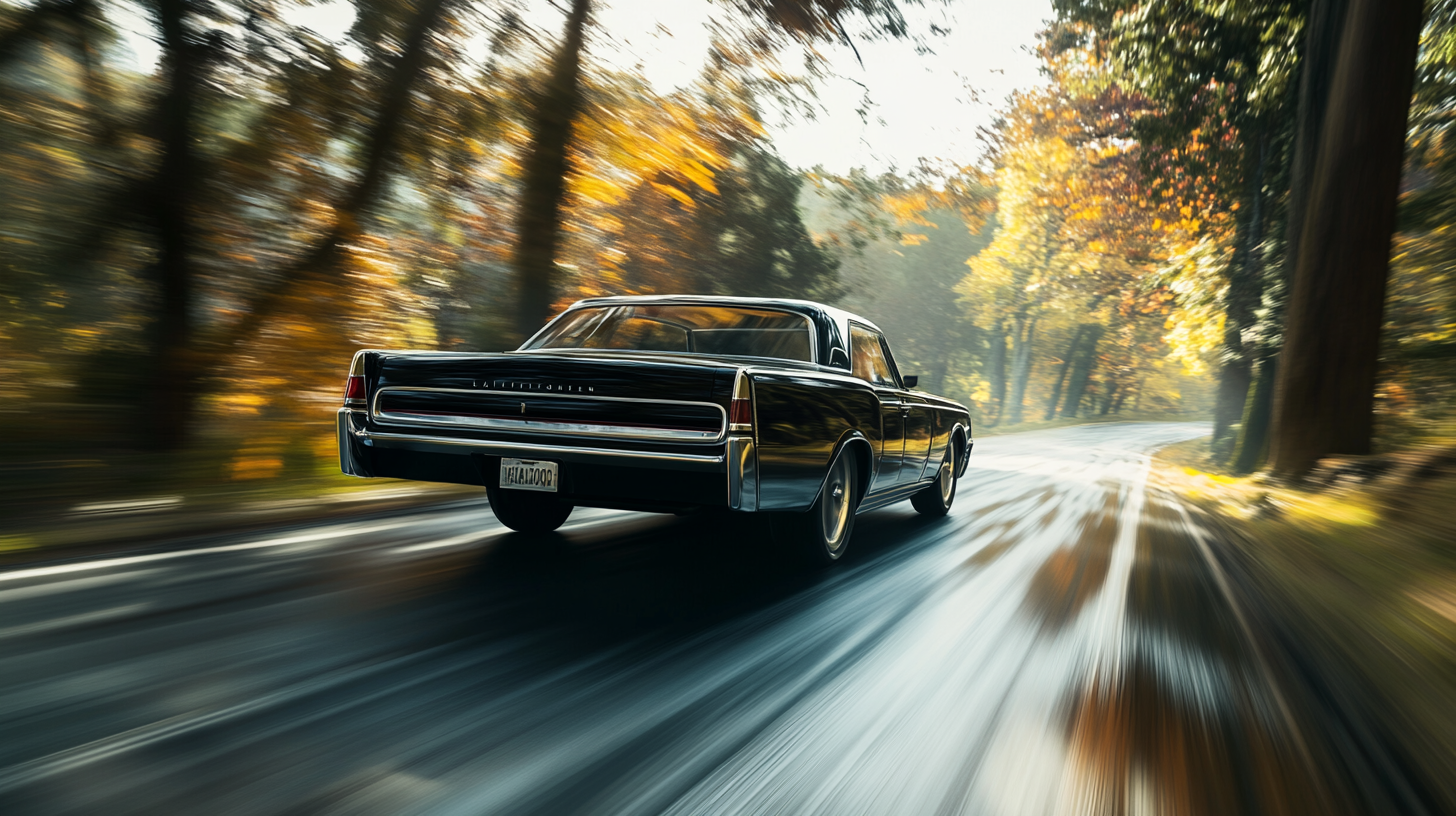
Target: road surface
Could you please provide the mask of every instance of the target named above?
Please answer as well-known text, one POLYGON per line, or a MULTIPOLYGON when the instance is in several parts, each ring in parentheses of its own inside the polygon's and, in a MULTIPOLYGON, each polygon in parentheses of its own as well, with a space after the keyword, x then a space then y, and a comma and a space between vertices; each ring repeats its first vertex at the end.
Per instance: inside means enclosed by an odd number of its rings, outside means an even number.
POLYGON ((12 568, 0 574, 0 812, 7 814, 828 814, 1195 814, 1359 812, 1344 780, 1365 771, 1336 763, 1302 687, 1282 681, 1192 517, 1148 482, 1150 451, 1203 432, 1201 425, 1131 424, 1087 426, 980 440, 949 518, 924 520, 905 505, 860 516, 847 562, 809 574, 786 565, 748 529, 708 519, 579 510, 556 538, 541 542, 502 530, 481 500, 12 568))

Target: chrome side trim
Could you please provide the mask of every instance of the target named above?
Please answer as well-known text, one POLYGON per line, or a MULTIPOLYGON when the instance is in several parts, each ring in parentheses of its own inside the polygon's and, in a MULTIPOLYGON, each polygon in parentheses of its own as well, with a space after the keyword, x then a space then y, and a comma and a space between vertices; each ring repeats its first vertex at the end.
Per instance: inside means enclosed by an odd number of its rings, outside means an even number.
POLYGON ((727 434, 728 412, 723 406, 710 402, 561 394, 546 392, 525 392, 529 399, 569 399, 666 405, 687 405, 717 409, 721 418, 717 432, 664 428, 635 428, 627 426, 581 423, 548 422, 541 420, 454 416, 438 416, 400 412, 385 412, 380 410, 380 399, 388 393, 401 392, 499 396, 521 399, 524 393, 498 390, 397 386, 390 386, 376 390, 370 414, 378 421, 391 424, 466 428, 573 436, 652 441, 715 443, 723 440, 727 434))
POLYGON ((897 483, 896 487, 880 494, 867 495, 856 510, 857 514, 879 509, 908 499, 932 482, 923 480, 901 486, 897 483))
POLYGON ((456 449, 458 453, 551 458, 586 459, 599 458, 613 460, 620 464, 640 463, 643 467, 662 466, 676 466, 687 469, 714 471, 721 470, 726 460, 723 455, 682 453, 657 451, 639 451, 542 444, 526 444, 495 441, 365 431, 355 432, 367 444, 383 447, 442 447, 456 449))
POLYGON ((727 448, 728 480, 728 505, 730 509, 746 512, 755 512, 758 508, 758 490, 757 457, 754 441, 751 437, 736 437, 729 437, 727 448))

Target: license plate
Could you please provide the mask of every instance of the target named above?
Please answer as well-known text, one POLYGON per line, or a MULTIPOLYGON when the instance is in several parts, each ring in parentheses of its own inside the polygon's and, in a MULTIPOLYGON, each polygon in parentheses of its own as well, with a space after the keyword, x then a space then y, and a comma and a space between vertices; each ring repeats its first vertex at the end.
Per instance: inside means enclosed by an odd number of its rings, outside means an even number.
POLYGON ((500 468, 499 487, 546 492, 558 492, 559 466, 556 462, 502 458, 500 468))

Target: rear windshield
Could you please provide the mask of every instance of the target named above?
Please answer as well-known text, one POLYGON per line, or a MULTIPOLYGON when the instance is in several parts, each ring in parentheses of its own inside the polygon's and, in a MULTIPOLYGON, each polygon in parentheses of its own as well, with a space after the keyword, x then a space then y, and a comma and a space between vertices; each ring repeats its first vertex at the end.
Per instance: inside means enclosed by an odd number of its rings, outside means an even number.
POLYGON ((773 310, 727 306, 666 304, 632 304, 581 308, 567 313, 548 326, 547 330, 523 348, 620 349, 761 357, 812 362, 809 319, 803 315, 773 310))

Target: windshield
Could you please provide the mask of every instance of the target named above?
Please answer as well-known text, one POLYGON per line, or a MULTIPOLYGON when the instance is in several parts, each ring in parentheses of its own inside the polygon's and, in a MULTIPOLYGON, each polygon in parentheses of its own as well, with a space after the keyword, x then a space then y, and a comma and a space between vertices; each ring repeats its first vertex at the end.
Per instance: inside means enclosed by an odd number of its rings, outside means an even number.
POLYGON ((620 349, 761 357, 812 362, 811 327, 809 319, 803 315, 766 309, 723 306, 667 304, 634 304, 583 308, 569 312, 550 325, 546 331, 523 348, 620 349))

